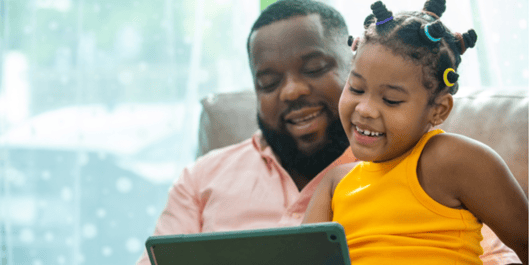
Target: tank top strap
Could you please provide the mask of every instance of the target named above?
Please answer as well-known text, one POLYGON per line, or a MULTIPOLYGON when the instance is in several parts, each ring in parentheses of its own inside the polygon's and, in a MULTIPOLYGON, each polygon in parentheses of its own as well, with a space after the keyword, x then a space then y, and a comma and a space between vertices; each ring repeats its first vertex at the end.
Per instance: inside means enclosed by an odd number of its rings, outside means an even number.
POLYGON ((408 158, 408 160, 418 161, 421 154, 425 146, 430 139, 434 136, 441 133, 445 133, 446 132, 441 129, 435 129, 437 130, 432 130, 424 134, 420 139, 412 151, 408 158))

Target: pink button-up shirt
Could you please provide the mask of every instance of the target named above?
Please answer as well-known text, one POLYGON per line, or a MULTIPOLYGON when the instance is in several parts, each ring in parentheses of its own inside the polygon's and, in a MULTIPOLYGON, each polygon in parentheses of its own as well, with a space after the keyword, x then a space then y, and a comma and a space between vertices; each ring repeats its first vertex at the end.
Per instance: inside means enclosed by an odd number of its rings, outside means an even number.
MULTIPOLYGON (((259 130, 252 138, 237 144, 213 151, 198 159, 193 166, 185 168, 180 177, 174 183, 170 190, 167 204, 158 220, 155 230, 154 235, 184 234, 208 232, 253 229, 300 225, 302 221, 309 202, 319 182, 328 170, 338 165, 356 161, 349 148, 336 160, 312 180, 300 191, 290 176, 277 160, 271 149, 265 142, 259 130)), ((482 244, 485 254, 481 257, 486 264, 504 264, 512 262, 518 262, 517 256, 498 239, 488 227, 484 226, 483 233, 486 245, 482 244), (484 228, 490 231, 484 234, 484 228)), ((150 263, 145 250, 137 265, 149 265, 150 263)))

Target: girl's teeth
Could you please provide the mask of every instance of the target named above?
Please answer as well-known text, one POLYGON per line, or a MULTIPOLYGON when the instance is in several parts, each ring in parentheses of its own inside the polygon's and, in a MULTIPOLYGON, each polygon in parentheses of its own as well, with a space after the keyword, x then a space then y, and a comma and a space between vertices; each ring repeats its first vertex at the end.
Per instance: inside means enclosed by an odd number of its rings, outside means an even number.
POLYGON ((363 130, 356 126, 356 130, 361 134, 368 136, 372 136, 373 137, 382 135, 383 133, 372 132, 368 130, 363 130))

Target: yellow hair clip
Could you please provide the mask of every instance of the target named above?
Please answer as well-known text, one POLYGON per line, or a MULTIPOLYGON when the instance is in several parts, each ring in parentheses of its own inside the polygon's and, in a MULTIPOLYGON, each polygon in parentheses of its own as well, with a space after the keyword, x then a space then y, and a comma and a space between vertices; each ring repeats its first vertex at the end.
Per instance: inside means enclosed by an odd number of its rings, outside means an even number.
POLYGON ((456 71, 452 68, 447 68, 444 73, 443 75, 443 79, 446 85, 446 86, 451 87, 455 84, 450 82, 449 83, 448 76, 448 75, 451 71, 454 72, 456 71))

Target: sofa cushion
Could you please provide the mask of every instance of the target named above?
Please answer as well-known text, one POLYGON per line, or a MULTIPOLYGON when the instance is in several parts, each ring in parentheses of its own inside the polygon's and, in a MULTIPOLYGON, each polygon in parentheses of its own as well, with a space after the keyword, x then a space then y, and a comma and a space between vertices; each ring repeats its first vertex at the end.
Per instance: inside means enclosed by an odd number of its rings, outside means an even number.
POLYGON ((257 123, 256 96, 253 90, 245 90, 247 91, 215 94, 211 94, 200 101, 203 107, 200 118, 197 156, 201 156, 214 149, 234 144, 249 138, 258 128, 257 123))
POLYGON ((461 89, 464 93, 455 95, 453 110, 446 121, 440 127, 446 131, 464 135, 479 141, 487 145, 493 149, 503 158, 525 192, 528 197, 528 124, 529 118, 528 101, 528 88, 503 88, 505 89, 473 90, 461 89))
MULTIPOLYGON (((462 134, 482 142, 494 149, 504 160, 528 196, 528 88, 488 88, 474 89, 467 87, 461 87, 458 93, 454 97, 454 105, 449 118, 439 127, 448 132, 462 134)), ((198 156, 202 155, 211 150, 239 142, 250 137, 258 128, 256 120, 256 97, 253 90, 225 93, 208 96, 201 101, 203 108, 201 115, 199 130, 199 141, 198 156)))

